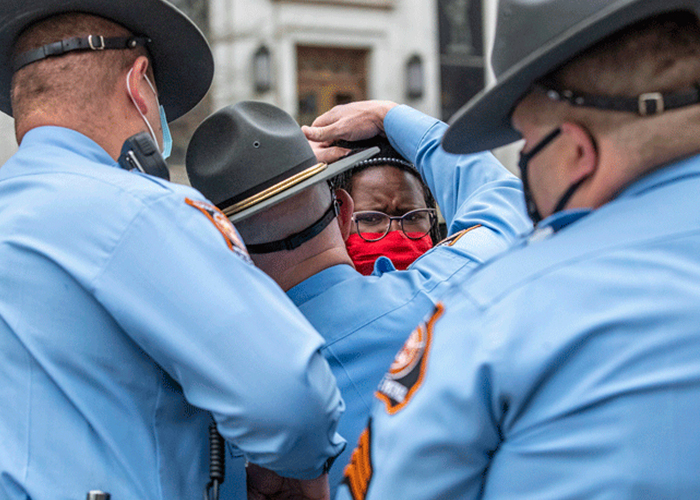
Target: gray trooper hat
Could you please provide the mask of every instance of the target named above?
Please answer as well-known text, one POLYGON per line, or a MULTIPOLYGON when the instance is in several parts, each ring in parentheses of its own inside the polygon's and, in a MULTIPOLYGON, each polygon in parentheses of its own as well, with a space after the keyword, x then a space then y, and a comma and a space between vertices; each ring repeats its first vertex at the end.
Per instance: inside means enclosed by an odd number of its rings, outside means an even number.
POLYGON ((199 125, 188 146, 186 157, 186 167, 190 183, 227 215, 232 222, 236 222, 261 211, 292 196, 317 183, 331 178, 378 152, 379 148, 372 148, 341 159, 329 165, 318 162, 312 149, 296 121, 285 111, 268 103, 252 101, 243 101, 215 112, 199 125))
MULTIPOLYGON (((510 115, 514 106, 536 81, 557 68, 582 51, 627 26, 660 13, 684 10, 700 15, 700 0, 499 0, 495 43, 492 54, 492 62, 497 84, 477 94, 450 119, 450 125, 441 142, 446 151, 454 153, 469 153, 492 149, 521 139, 510 123, 510 115)), ((640 107, 644 109, 647 103, 641 100, 640 107)), ((657 103, 654 109, 660 109, 657 103)))
MULTIPOLYGON (((20 34, 32 24, 57 14, 76 12, 91 14, 105 18, 121 25, 138 37, 148 40, 145 45, 152 59, 159 99, 165 110, 169 121, 176 119, 191 109, 204 97, 212 82, 214 67, 213 57, 208 44, 200 30, 181 12, 165 0, 0 0, 0 111, 12 116, 10 96, 11 82, 16 62, 13 58, 13 47, 20 34)), ((63 49, 59 40, 45 47, 48 55, 58 56, 76 50, 103 50, 105 47, 100 33, 94 33, 86 43, 64 41, 63 49)))

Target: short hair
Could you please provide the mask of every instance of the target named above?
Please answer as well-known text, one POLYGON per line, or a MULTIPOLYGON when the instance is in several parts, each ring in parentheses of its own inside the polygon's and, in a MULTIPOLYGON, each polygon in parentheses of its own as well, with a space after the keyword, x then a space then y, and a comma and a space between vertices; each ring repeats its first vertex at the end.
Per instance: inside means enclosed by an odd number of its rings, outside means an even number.
MULTIPOLYGON (((598 95, 636 97, 647 92, 672 92, 696 87, 700 82, 700 24, 695 13, 686 11, 673 11, 639 21, 605 38, 572 58, 566 63, 549 73, 537 82, 546 87, 598 95)), ((613 113, 577 107, 573 112, 586 115, 590 111, 599 118, 591 125, 605 127, 606 122, 614 126, 622 120, 632 120, 638 117, 631 114, 617 114, 616 119, 611 119, 613 113)))
MULTIPOLYGON (((38 108, 70 109, 88 113, 103 104, 103 99, 114 91, 119 75, 141 55, 149 55, 143 47, 134 49, 95 51, 75 51, 56 57, 49 57, 21 68, 13 76, 11 93, 13 114, 17 119, 38 108)), ((67 13, 53 16, 30 26, 18 37, 13 50, 14 55, 38 48, 44 45, 73 37, 93 35, 112 36, 131 36, 129 30, 116 23, 97 16, 81 13, 67 13)))
MULTIPOLYGON (((391 166, 407 172, 417 179, 422 189, 426 207, 437 208, 437 203, 429 188, 414 165, 397 152, 384 136, 376 136, 369 139, 351 142, 342 140, 336 141, 334 145, 351 150, 351 154, 376 146, 380 148, 379 152, 368 159, 361 162, 353 168, 335 176, 331 181, 332 187, 344 189, 352 196, 352 180, 354 176, 370 167, 381 166, 391 166)), ((430 235, 434 245, 441 240, 440 229, 437 224, 431 230, 430 235)))
MULTIPOLYGON (((610 96, 636 97, 647 92, 673 92, 688 90, 700 86, 700 22, 695 12, 683 11, 672 11, 641 20, 609 36, 573 57, 569 61, 539 80, 540 84, 554 89, 610 96)), ((675 131, 673 135, 650 133, 643 138, 633 127, 624 133, 626 125, 635 123, 642 125, 649 122, 633 113, 614 112, 592 108, 565 106, 550 101, 544 103, 545 109, 555 113, 559 120, 573 119, 595 132, 604 133, 614 131, 625 134, 621 139, 630 139, 638 143, 640 159, 652 160, 657 157, 672 157, 674 152, 697 142, 697 127, 700 123, 700 108, 696 106, 681 109, 684 113, 659 114, 659 119, 677 125, 685 124, 682 131, 675 131)), ((538 117, 546 118, 547 110, 538 117)))
POLYGON ((673 11, 642 20, 618 31, 587 49, 568 63, 546 76, 544 80, 566 88, 598 94, 636 97, 641 93, 653 91, 671 91, 694 86, 700 81, 700 25, 695 13, 684 11, 673 11))

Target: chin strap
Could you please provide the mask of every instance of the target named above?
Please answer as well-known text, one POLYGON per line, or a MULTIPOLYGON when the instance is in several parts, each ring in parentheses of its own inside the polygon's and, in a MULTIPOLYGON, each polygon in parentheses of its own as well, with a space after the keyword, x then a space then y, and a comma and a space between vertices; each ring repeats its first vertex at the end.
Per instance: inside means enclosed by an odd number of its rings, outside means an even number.
POLYGON ((636 113, 641 116, 648 116, 657 115, 667 111, 700 103, 700 87, 697 83, 693 89, 685 92, 664 93, 660 92, 652 92, 644 93, 636 97, 594 95, 566 90, 561 91, 550 88, 544 85, 538 85, 549 99, 555 101, 563 101, 578 107, 590 107, 605 110, 636 113))
POLYGON ((285 250, 292 250, 298 247, 307 241, 313 238, 323 231, 337 215, 338 211, 338 202, 334 199, 331 205, 325 213, 317 221, 307 228, 284 239, 266 243, 246 245, 247 250, 251 254, 257 254, 270 253, 285 250))
POLYGON ((152 41, 150 38, 141 36, 119 37, 106 38, 98 35, 90 35, 86 37, 76 37, 48 44, 33 50, 22 53, 15 57, 13 63, 13 71, 15 72, 27 65, 44 59, 50 57, 62 55, 69 52, 78 51, 93 51, 110 50, 133 49, 139 46, 145 46, 152 41))

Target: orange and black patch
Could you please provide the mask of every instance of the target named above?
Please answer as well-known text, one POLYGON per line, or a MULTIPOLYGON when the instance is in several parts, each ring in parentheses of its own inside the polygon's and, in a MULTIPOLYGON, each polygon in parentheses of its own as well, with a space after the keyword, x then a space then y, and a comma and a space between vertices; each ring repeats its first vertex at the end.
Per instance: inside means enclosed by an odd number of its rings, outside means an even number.
POLYGON ((364 500, 366 496, 373 471, 371 460, 371 418, 369 423, 359 438, 357 446, 353 452, 349 463, 344 470, 344 477, 342 483, 348 487, 353 500, 364 500))
POLYGON ((432 340, 434 325, 444 312, 444 306, 438 302, 432 315, 427 321, 422 323, 413 331, 396 357, 389 370, 384 376, 375 395, 378 399, 384 403, 388 413, 392 415, 396 413, 406 406, 412 397, 422 384, 427 366, 427 360, 432 340))
POLYGON ((193 200, 189 198, 185 198, 185 202, 189 205, 201 211, 214 225, 224 238, 229 248, 249 262, 252 262, 250 258, 244 243, 233 225, 223 212, 215 206, 209 203, 198 200, 193 200))
POLYGON ((481 223, 471 227, 460 231, 446 238, 439 242, 436 246, 452 246, 467 233, 481 226, 481 223))

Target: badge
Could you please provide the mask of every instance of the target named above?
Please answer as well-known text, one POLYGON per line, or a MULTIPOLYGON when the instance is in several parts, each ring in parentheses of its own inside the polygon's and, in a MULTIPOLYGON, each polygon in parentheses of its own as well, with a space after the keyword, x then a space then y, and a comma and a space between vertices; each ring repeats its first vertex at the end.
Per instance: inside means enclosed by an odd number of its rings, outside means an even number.
POLYGON ((384 376, 375 395, 378 399, 384 403, 388 413, 392 415, 396 413, 406 406, 412 397, 422 384, 424 378, 434 325, 444 312, 444 306, 438 302, 432 315, 427 321, 422 323, 413 331, 396 357, 389 370, 384 376))
POLYGON ((344 470, 344 477, 342 481, 348 488, 353 500, 364 500, 366 496, 369 484, 373 474, 370 451, 371 445, 371 418, 369 423, 359 438, 357 446, 353 451, 350 461, 344 470))
POLYGON ((207 202, 185 198, 185 202, 189 205, 201 211, 214 225, 224 238, 229 249, 246 260, 247 262, 252 263, 244 243, 234 226, 226 216, 215 206, 207 202))
POLYGON ((462 230, 446 238, 439 242, 436 246, 452 246, 467 233, 476 228, 481 227, 481 223, 471 227, 467 229, 462 230))

